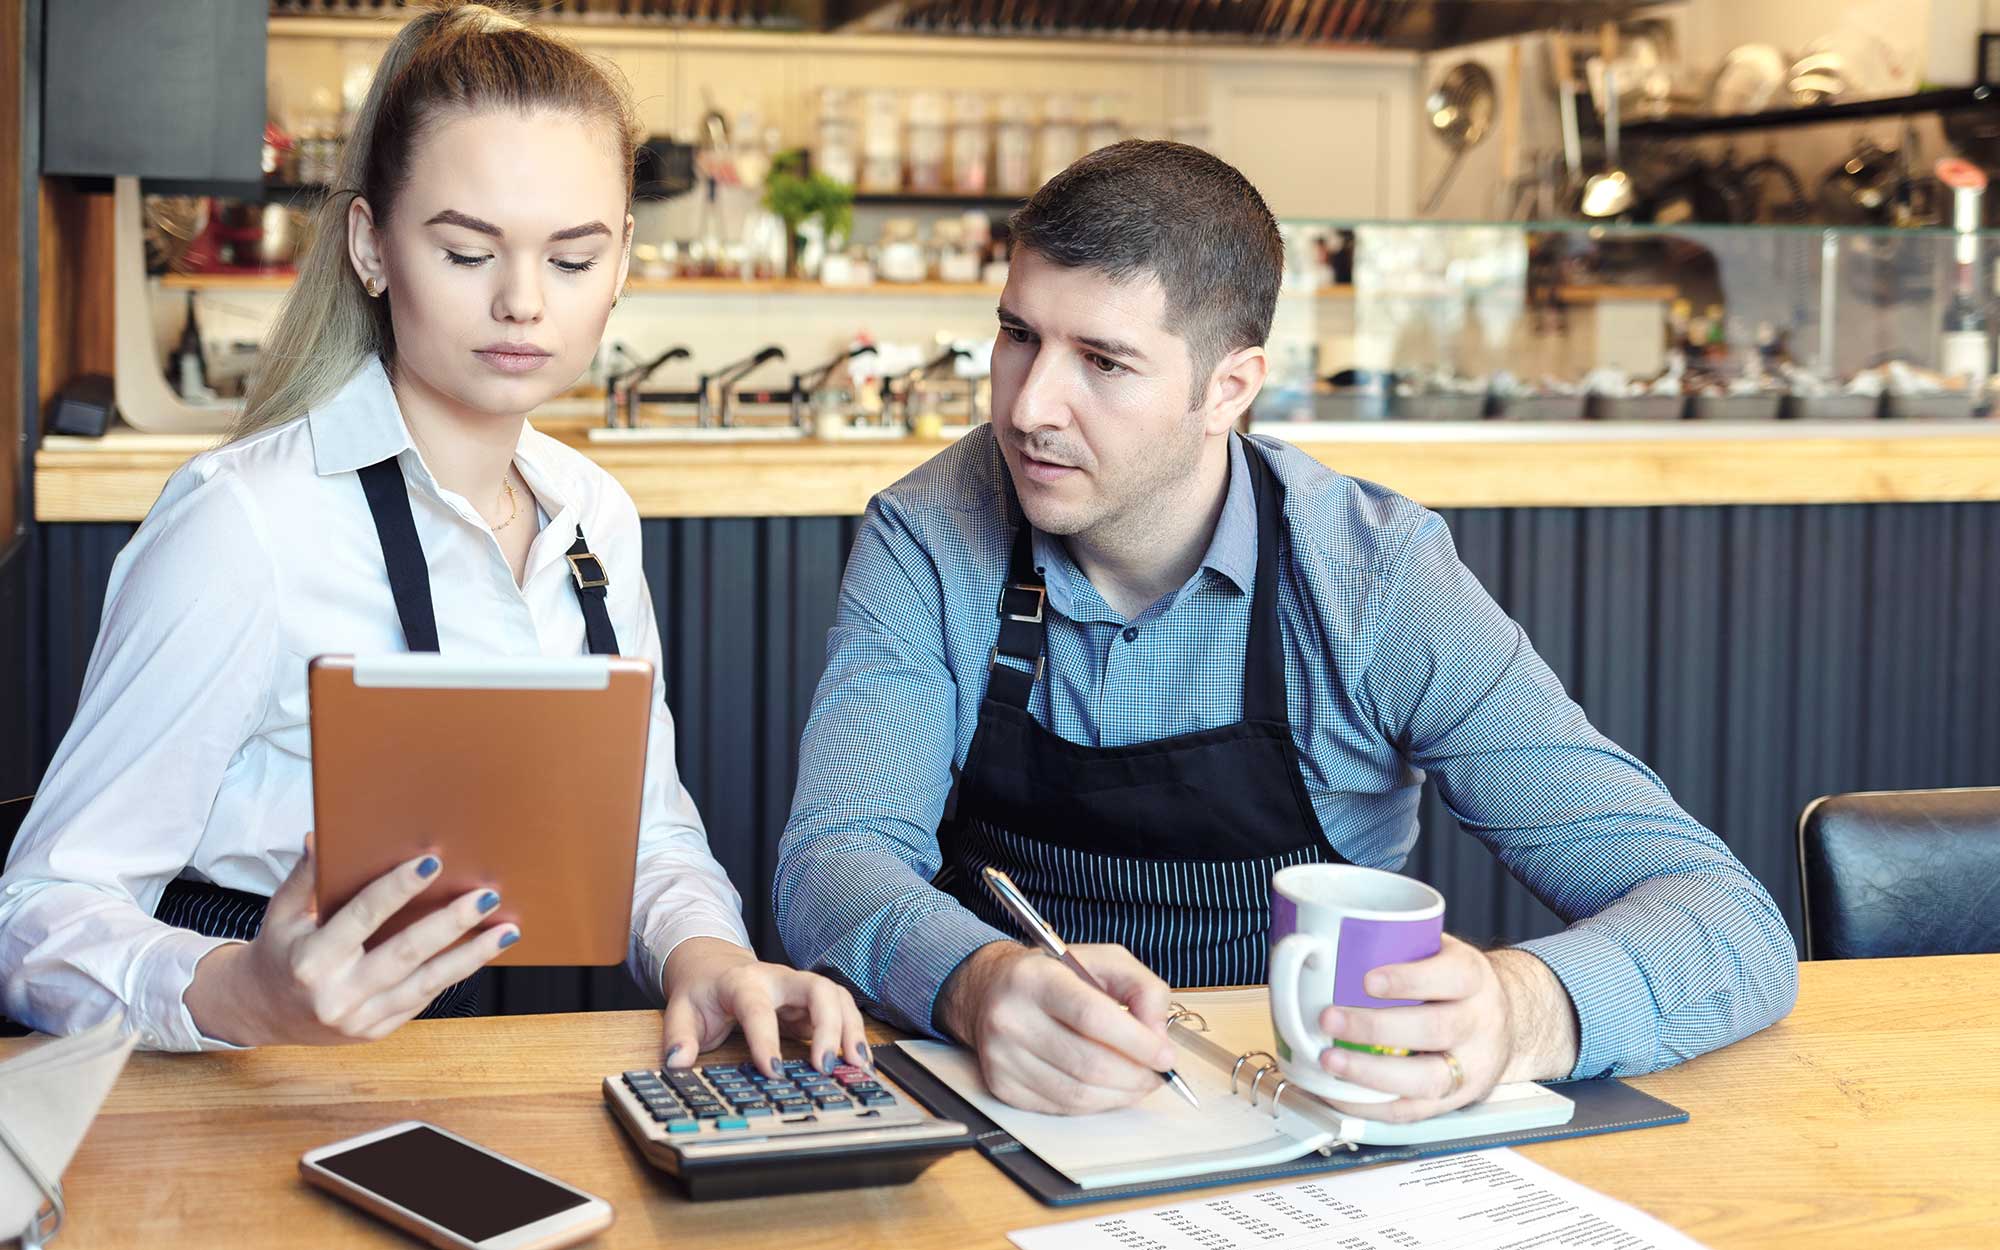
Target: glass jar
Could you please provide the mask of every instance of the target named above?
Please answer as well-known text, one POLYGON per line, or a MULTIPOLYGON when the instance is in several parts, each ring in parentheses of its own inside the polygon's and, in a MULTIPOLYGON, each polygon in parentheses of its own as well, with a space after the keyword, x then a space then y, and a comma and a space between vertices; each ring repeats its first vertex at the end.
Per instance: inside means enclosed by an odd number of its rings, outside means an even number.
POLYGON ((864 193, 891 194, 902 191, 903 181, 901 138, 902 125, 900 99, 894 91, 872 89, 863 96, 861 132, 861 166, 857 188, 864 193))
POLYGON ((1080 155, 1081 130, 1077 118, 1076 100, 1069 95, 1055 94, 1045 100, 1040 136, 1040 150, 1037 171, 1037 185, 1045 183, 1073 163, 1080 155))
POLYGON ((1082 152, 1086 154, 1122 141, 1124 137, 1123 127, 1118 118, 1118 101, 1113 97, 1101 95, 1093 98, 1090 111, 1090 119, 1084 128, 1082 136, 1082 152))
POLYGON ((1024 95, 1006 95, 998 101, 994 131, 994 190, 1003 195, 1026 197, 1036 189, 1030 100, 1024 95))
POLYGON ((961 194, 984 195, 989 185, 988 169, 990 154, 987 101, 978 93, 962 92, 953 97, 950 170, 952 188, 961 194))
POLYGON ((907 191, 934 195, 947 189, 947 108, 945 95, 937 92, 916 92, 909 97, 907 191))
POLYGON ((837 88, 824 88, 820 91, 815 169, 836 181, 852 186, 857 184, 859 158, 856 127, 851 97, 847 91, 837 88))

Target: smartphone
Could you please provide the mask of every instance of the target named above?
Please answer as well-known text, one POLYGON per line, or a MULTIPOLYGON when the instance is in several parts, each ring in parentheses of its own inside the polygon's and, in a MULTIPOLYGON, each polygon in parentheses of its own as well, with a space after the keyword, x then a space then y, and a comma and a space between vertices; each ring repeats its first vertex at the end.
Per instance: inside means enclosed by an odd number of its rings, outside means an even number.
POLYGON ((614 1212, 609 1203, 429 1123, 408 1120, 309 1151, 300 1160, 303 1179, 433 1245, 448 1250, 546 1250, 573 1245, 610 1227, 614 1212))

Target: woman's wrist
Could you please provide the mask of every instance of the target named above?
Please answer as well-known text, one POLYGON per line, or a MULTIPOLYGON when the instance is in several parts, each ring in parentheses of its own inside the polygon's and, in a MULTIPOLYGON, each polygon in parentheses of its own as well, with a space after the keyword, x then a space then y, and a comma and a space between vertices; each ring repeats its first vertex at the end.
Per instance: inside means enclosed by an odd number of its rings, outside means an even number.
POLYGON ((240 985, 243 962, 249 951, 249 945, 239 942, 227 942, 215 947, 197 962, 183 1000, 196 1029, 203 1037, 237 1046, 259 1045, 260 1040, 244 1009, 255 997, 240 985))
POLYGON ((756 953, 727 940, 713 937, 699 936, 684 939, 669 952, 662 969, 662 992, 670 999, 675 986, 703 976, 702 971, 716 963, 757 962, 756 953))

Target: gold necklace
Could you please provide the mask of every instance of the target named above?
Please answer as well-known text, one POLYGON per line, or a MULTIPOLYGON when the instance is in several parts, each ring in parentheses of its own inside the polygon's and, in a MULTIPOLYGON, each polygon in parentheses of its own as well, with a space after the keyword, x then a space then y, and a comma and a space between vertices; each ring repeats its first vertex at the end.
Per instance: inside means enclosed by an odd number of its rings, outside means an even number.
POLYGON ((515 520, 518 514, 518 503, 515 491, 511 484, 511 476, 503 477, 503 487, 506 493, 510 508, 509 514, 505 521, 493 526, 493 532, 497 533, 506 528, 515 520))

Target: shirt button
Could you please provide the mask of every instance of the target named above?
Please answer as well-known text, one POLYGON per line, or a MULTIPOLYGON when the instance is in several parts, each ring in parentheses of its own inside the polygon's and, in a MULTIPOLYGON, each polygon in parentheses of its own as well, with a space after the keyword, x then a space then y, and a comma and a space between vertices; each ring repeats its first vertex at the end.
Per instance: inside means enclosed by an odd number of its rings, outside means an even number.
POLYGON ((1135 641, 1140 631, 1135 627, 1128 627, 1123 632, 1124 639, 1128 642, 1135 641))

